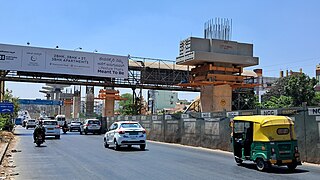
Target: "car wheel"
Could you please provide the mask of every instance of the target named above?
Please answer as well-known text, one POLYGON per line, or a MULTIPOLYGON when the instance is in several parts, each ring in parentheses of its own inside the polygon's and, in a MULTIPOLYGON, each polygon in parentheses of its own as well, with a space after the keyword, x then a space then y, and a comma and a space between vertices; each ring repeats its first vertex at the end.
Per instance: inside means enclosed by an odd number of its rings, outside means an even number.
POLYGON ((57 139, 60 139, 60 135, 58 135, 54 137, 57 139))
POLYGON ((128 148, 132 148, 132 145, 128 145, 128 148))
POLYGON ((109 147, 109 145, 104 138, 104 147, 107 148, 109 147))
POLYGON ((116 140, 115 139, 114 145, 115 143, 114 148, 116 151, 120 150, 120 144, 119 146, 116 140))
POLYGON ((140 147, 141 150, 145 150, 146 145, 145 144, 141 144, 140 147))
POLYGON ((87 130, 84 130, 85 135, 87 135, 88 131, 87 133, 87 130))

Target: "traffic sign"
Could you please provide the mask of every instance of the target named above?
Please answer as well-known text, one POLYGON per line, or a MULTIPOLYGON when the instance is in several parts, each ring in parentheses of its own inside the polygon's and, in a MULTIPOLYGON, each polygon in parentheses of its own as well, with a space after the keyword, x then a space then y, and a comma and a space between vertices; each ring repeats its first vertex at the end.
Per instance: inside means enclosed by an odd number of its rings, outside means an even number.
POLYGON ((34 99, 36 100, 32 99, 19 99, 19 104, 27 104, 42 105, 57 105, 61 106, 63 105, 63 101, 52 100, 48 100, 34 99))
POLYGON ((6 102, 4 103, 0 103, 0 113, 12 113, 14 111, 14 107, 13 103, 6 102))

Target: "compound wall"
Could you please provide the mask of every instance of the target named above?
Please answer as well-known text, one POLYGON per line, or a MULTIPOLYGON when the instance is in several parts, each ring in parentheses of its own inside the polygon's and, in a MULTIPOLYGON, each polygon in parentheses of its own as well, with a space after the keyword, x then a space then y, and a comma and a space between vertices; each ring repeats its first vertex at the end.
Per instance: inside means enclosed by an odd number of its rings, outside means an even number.
POLYGON ((197 113, 174 115, 165 114, 163 115, 137 116, 119 116, 103 118, 103 125, 106 130, 113 122, 125 120, 139 121, 142 126, 146 129, 148 139, 158 141, 183 144, 187 145, 203 147, 214 149, 219 149, 227 151, 232 151, 230 136, 231 130, 229 126, 230 119, 238 115, 255 115, 259 114, 266 115, 285 115, 291 117, 295 122, 295 131, 297 136, 299 148, 301 155, 301 160, 303 161, 315 163, 320 163, 320 107, 297 107, 299 108, 281 109, 258 109, 245 111, 223 112, 197 113))

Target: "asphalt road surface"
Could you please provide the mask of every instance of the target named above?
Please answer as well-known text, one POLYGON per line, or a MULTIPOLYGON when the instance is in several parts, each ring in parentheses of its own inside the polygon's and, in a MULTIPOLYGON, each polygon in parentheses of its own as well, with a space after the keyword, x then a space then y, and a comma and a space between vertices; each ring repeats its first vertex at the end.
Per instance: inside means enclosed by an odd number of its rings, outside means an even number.
POLYGON ((285 167, 274 167, 270 172, 260 172, 255 169, 255 165, 249 162, 242 166, 237 166, 231 153, 215 151, 199 148, 159 143, 148 141, 146 151, 141 151, 137 146, 130 149, 124 148, 120 151, 116 151, 111 148, 104 148, 103 143, 103 135, 80 135, 77 131, 61 135, 61 140, 51 139, 46 139, 46 142, 40 147, 36 147, 32 138, 33 129, 28 130, 20 128, 16 128, 15 133, 20 139, 17 144, 16 149, 21 151, 12 155, 16 166, 15 171, 20 174, 15 179, 63 179, 67 180, 76 179, 93 180, 102 179, 123 180, 121 179, 139 180, 150 179, 155 180, 159 179, 163 180, 177 180, 181 179, 185 180, 192 179, 198 180, 202 179, 206 180, 211 179, 259 179, 263 180, 268 179, 291 179, 302 179, 306 180, 315 179, 320 180, 320 166, 316 165, 307 165, 299 166, 295 172, 291 172, 285 167))

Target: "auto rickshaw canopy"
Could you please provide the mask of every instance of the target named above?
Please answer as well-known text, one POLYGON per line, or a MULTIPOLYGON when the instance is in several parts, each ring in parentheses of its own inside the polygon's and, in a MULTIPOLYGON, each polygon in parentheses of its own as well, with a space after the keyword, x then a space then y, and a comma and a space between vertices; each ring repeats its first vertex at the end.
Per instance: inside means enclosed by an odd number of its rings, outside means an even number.
POLYGON ((290 118, 286 116, 269 116, 257 115, 255 116, 238 116, 233 119, 234 122, 241 121, 248 122, 252 122, 253 124, 253 141, 261 141, 265 142, 272 141, 281 141, 296 140, 296 136, 294 130, 294 123, 291 118, 290 118))

